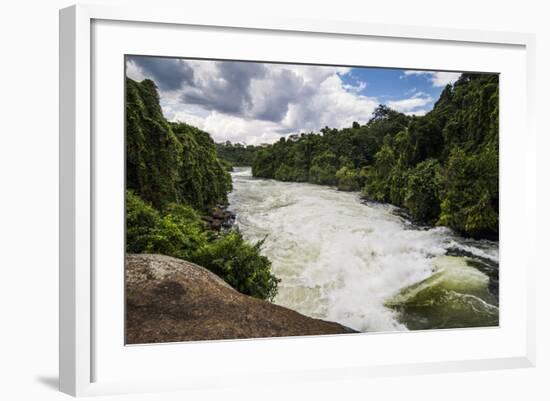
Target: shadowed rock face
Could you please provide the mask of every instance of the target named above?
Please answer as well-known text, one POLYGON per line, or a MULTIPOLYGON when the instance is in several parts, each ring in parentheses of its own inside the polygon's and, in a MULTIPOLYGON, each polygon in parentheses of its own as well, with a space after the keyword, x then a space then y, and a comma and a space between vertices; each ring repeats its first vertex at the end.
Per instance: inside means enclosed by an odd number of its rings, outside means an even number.
POLYGON ((247 338, 352 333, 356 331, 336 323, 310 318, 283 307, 239 293, 217 276, 206 269, 186 261, 162 255, 144 254, 128 254, 126 261, 126 300, 127 304, 126 327, 126 340, 128 344, 247 338))

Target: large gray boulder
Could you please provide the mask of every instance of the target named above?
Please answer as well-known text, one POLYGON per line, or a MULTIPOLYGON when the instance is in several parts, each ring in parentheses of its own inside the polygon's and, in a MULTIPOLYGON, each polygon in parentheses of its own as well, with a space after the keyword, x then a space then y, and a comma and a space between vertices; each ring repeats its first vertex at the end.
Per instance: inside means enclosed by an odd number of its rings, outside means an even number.
POLYGON ((204 268, 186 261, 162 255, 150 254, 128 254, 126 266, 126 341, 129 344, 246 338, 353 333, 353 330, 337 323, 314 319, 280 306, 239 293, 217 276, 204 268))

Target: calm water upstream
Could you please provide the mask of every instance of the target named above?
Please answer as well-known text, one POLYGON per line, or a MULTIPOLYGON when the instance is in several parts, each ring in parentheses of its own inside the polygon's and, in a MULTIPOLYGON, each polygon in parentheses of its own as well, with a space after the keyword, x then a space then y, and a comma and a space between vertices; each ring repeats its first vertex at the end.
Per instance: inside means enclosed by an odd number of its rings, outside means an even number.
POLYGON ((362 203, 357 193, 340 192, 332 188, 303 183, 290 183, 253 178, 250 168, 236 168, 232 175, 234 188, 229 197, 231 210, 237 214, 236 223, 247 240, 256 241, 266 238, 262 251, 272 262, 274 273, 281 281, 275 303, 309 316, 337 322, 360 331, 382 331, 498 325, 498 243, 465 239, 442 227, 427 229, 417 227, 394 213, 395 209, 392 205, 362 203))

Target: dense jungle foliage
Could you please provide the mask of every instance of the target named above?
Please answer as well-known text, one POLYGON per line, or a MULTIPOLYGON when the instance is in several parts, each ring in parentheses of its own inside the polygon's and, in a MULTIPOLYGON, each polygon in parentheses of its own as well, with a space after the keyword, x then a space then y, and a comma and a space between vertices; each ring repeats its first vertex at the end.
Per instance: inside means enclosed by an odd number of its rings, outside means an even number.
POLYGON ((170 204, 161 211, 156 210, 153 206, 144 201, 132 191, 126 191, 126 219, 127 231, 126 235, 127 253, 158 253, 184 259, 198 264, 208 269, 222 278, 235 289, 245 294, 271 300, 276 296, 278 279, 271 273, 271 262, 259 253, 262 243, 248 244, 237 229, 220 234, 207 229, 198 212, 190 206, 181 204, 170 204))
POLYGON ((185 203, 199 210, 206 210, 216 204, 227 202, 227 193, 231 190, 231 179, 223 164, 218 158, 215 145, 209 134, 187 124, 169 122, 163 117, 157 90, 153 81, 145 80, 139 83, 127 78, 126 85, 126 143, 127 189, 132 189, 143 199, 157 208, 162 208, 170 203, 185 203))
POLYGON ((221 233, 210 230, 201 217, 209 212, 214 205, 227 203, 227 194, 231 189, 231 179, 226 170, 226 166, 218 157, 216 147, 209 134, 187 124, 168 122, 163 116, 156 87, 153 81, 145 80, 139 83, 127 78, 126 85, 126 166, 127 170, 126 213, 126 251, 133 253, 159 253, 192 261, 212 271, 240 292, 264 299, 273 299, 277 292, 277 279, 271 272, 271 262, 259 253, 262 243, 248 244, 237 229, 221 233))
POLYGON ((218 155, 220 158, 228 167, 231 171, 233 166, 252 166, 252 165, 257 147, 250 145, 243 145, 239 143, 234 144, 229 141, 225 142, 216 144, 218 155))
POLYGON ((336 186, 341 190, 351 191, 360 190, 365 198, 376 201, 387 202, 407 209, 413 219, 430 224, 445 225, 463 234, 477 238, 498 239, 499 204, 498 159, 498 125, 499 113, 498 74, 463 74, 458 81, 444 89, 433 110, 421 117, 407 116, 381 105, 377 108, 372 119, 365 125, 355 123, 350 127, 339 130, 326 127, 319 133, 306 133, 281 139, 272 145, 256 149, 252 170, 254 176, 287 181, 294 181, 336 186))

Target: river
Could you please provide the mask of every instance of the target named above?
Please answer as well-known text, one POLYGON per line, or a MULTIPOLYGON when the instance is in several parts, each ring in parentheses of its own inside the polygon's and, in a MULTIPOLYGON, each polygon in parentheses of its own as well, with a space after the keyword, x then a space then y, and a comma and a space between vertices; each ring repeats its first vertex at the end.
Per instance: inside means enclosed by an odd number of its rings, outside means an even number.
POLYGON ((229 195, 230 209, 237 214, 236 223, 246 239, 253 242, 265 239, 261 252, 271 260, 274 274, 281 280, 275 303, 294 310, 311 317, 334 321, 363 332, 466 327, 495 326, 499 324, 498 301, 498 243, 489 241, 477 241, 460 237, 445 227, 418 227, 396 213, 397 209, 391 205, 362 202, 358 194, 338 191, 333 188, 304 183, 289 183, 252 177, 250 168, 241 167, 232 172, 233 190, 229 195))

